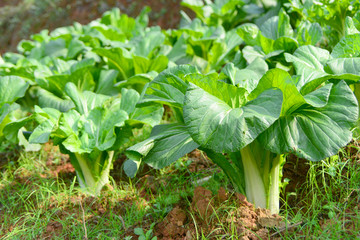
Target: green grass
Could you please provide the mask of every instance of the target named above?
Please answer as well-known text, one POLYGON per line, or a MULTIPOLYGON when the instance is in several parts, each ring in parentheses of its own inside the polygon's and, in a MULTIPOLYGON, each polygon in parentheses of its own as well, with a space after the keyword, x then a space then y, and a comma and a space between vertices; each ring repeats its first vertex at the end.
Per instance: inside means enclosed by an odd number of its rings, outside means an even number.
POLYGON ((351 156, 345 151, 341 151, 342 159, 338 155, 319 162, 309 162, 310 168, 307 176, 307 180, 303 185, 296 193, 299 205, 291 207, 285 204, 283 215, 294 222, 301 222, 300 227, 295 228, 290 231, 286 230, 280 235, 287 239, 299 239, 305 236, 312 236, 313 239, 352 239, 359 238, 360 222, 360 213, 359 209, 360 203, 360 163, 358 158, 350 159, 358 154, 357 152, 351 156))
MULTIPOLYGON (((106 191, 99 199, 86 198, 77 187, 75 178, 62 180, 62 178, 48 177, 50 169, 46 165, 46 158, 50 155, 43 150, 38 153, 21 153, 18 159, 4 166, 1 172, 0 189, 0 211, 0 238, 9 239, 37 239, 42 238, 48 225, 53 222, 59 222, 62 227, 61 233, 57 238, 83 239, 86 230, 86 236, 90 239, 96 238, 115 237, 125 234, 126 230, 134 225, 142 226, 153 220, 161 221, 171 209, 173 204, 179 201, 181 197, 191 193, 191 189, 187 191, 176 190, 169 195, 166 185, 161 185, 156 196, 146 200, 140 196, 141 191, 145 191, 144 188, 136 188, 137 182, 125 182, 117 183, 110 191, 106 191)), ((52 162, 62 164, 61 157, 58 151, 52 162)), ((184 178, 175 178, 170 180, 169 184, 179 184, 184 178)))
MULTIPOLYGON (((223 220, 232 217, 237 207, 233 200, 229 200, 216 207, 215 211, 211 218, 215 227, 211 232, 205 231, 190 208, 193 191, 200 183, 215 194, 221 186, 227 187, 229 183, 222 172, 213 165, 196 172, 190 170, 191 159, 185 158, 162 170, 145 173, 153 176, 156 192, 152 194, 150 185, 144 184, 144 177, 118 182, 114 180, 99 198, 86 197, 78 188, 74 173, 56 176, 50 174, 53 168, 64 164, 65 159, 56 148, 47 148, 35 153, 21 152, 17 159, 14 155, 0 170, 0 239, 117 239, 121 236, 135 239, 134 228, 142 228, 146 234, 152 223, 160 223, 176 204, 182 204, 187 210, 192 218, 187 221, 193 223, 196 230, 196 239, 238 239, 235 223, 223 220), (48 158, 52 159, 52 165, 48 166, 48 158), (55 230, 56 235, 51 234, 55 230)), ((342 151, 339 155, 320 162, 307 162, 310 166, 306 182, 293 193, 288 193, 288 197, 296 198, 296 206, 283 205, 281 213, 287 220, 287 228, 277 230, 274 236, 286 239, 302 239, 310 236, 314 239, 350 239, 359 238, 360 224, 360 163, 357 157, 358 151, 354 146, 342 151)), ((15 150, 8 147, 1 150, 9 151, 15 150)))

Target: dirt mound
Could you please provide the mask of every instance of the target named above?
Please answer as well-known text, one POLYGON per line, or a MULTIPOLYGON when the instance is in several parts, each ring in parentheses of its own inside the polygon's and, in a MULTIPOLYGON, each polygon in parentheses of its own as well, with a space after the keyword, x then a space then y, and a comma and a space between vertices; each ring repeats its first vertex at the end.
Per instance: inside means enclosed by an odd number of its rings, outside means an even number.
POLYGON ((211 239, 215 239, 221 237, 225 239, 230 237, 228 229, 236 229, 236 235, 241 239, 269 239, 273 229, 284 225, 283 219, 278 215, 269 213, 269 210, 259 208, 255 209, 253 205, 246 200, 245 196, 238 194, 229 194, 222 187, 216 195, 210 191, 202 187, 197 187, 194 191, 194 195, 188 212, 184 206, 175 206, 162 222, 158 224, 155 229, 155 234, 160 239, 170 240, 181 239, 186 240, 195 239, 201 233, 211 239), (228 201, 231 205, 237 207, 226 207, 228 201))

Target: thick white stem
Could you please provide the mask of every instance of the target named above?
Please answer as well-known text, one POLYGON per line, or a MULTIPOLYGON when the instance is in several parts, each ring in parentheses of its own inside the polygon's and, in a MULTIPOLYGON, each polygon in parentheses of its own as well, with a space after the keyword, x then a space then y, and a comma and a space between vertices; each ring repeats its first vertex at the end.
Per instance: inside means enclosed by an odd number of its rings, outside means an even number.
POLYGON ((101 190, 105 184, 107 184, 109 181, 109 174, 114 153, 114 151, 109 151, 108 154, 108 159, 109 160, 105 161, 106 166, 100 174, 100 178, 98 181, 96 188, 96 195, 99 195, 101 190))
POLYGON ((81 154, 75 153, 76 158, 80 166, 84 179, 81 179, 80 175, 78 175, 81 188, 90 189, 94 187, 95 187, 95 182, 96 182, 92 175, 91 170, 90 170, 86 161, 81 154))
MULTIPOLYGON (((109 173, 113 156, 114 155, 114 151, 109 151, 108 154, 107 158, 109 159, 103 163, 107 165, 105 167, 100 173, 100 169, 105 166, 96 166, 94 167, 98 168, 96 173, 98 174, 97 178, 95 179, 87 162, 83 155, 76 153, 75 154, 77 160, 80 166, 82 172, 83 178, 83 180, 79 174, 78 174, 80 186, 83 189, 88 193, 94 196, 99 196, 100 192, 104 185, 108 183, 109 177, 109 173)), ((95 164, 100 164, 101 154, 95 162, 95 164)))
POLYGON ((277 155, 275 159, 273 161, 272 168, 270 174, 270 181, 268 201, 268 208, 271 212, 272 214, 277 213, 275 214, 279 213, 280 190, 280 177, 281 163, 283 159, 283 155, 277 155))
POLYGON ((246 196, 249 202, 253 203, 256 207, 267 208, 266 193, 262 177, 261 178, 260 172, 257 165, 253 155, 249 147, 246 147, 240 150, 242 158, 244 169, 245 180, 246 190, 246 196))

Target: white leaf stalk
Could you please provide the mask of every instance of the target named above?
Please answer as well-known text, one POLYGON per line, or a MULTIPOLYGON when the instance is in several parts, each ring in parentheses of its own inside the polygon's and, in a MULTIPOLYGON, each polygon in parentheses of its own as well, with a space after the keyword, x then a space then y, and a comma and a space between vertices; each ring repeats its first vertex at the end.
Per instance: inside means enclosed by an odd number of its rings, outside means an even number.
POLYGON ((79 180, 80 186, 85 192, 93 196, 99 196, 102 188, 108 183, 109 175, 110 170, 114 153, 114 151, 104 152, 100 153, 94 161, 90 161, 88 154, 83 154, 75 153, 76 159, 80 167, 80 173, 77 169, 76 173, 79 180), (103 162, 103 154, 107 154, 106 158, 103 162))
POLYGON ((266 208, 270 210, 272 214, 279 213, 280 189, 282 166, 285 160, 284 155, 275 155, 261 147, 256 141, 240 150, 242 163, 244 168, 245 186, 246 198, 257 207, 266 208))

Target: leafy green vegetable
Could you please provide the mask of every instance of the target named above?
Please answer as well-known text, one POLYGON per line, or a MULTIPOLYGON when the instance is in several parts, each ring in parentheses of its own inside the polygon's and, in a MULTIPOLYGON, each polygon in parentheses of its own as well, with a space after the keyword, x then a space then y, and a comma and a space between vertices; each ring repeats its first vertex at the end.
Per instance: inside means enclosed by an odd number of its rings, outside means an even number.
POLYGON ((7 125, 4 131, 7 135, 8 139, 12 138, 14 140, 19 129, 28 122, 34 119, 38 124, 30 136, 29 143, 44 143, 52 139, 55 144, 60 146, 61 151, 70 155, 71 162, 75 168, 81 187, 88 193, 94 195, 99 195, 102 188, 107 182, 114 152, 116 150, 127 141, 132 134, 131 128, 136 127, 140 127, 144 124, 148 124, 153 125, 158 124, 162 117, 163 109, 160 105, 152 105, 136 109, 135 105, 140 96, 135 90, 129 89, 122 89, 122 95, 121 99, 86 91, 82 92, 71 82, 66 84, 65 91, 70 98, 75 108, 63 113, 53 108, 43 108, 36 107, 34 115, 7 125))
POLYGON ((295 0, 289 0, 288 7, 290 7, 290 11, 296 13, 301 17, 296 17, 297 20, 301 19, 306 20, 312 23, 316 23, 320 24, 324 31, 325 39, 328 42, 330 50, 345 34, 346 32, 346 17, 348 16, 353 17, 360 8, 360 4, 358 1, 346 0, 337 1, 327 0, 314 1, 310 0, 305 1, 295 0))
POLYGON ((301 46, 295 51, 293 55, 285 54, 285 57, 288 62, 292 62, 296 70, 296 74, 300 76, 300 78, 297 83, 297 88, 301 90, 302 94, 306 94, 312 91, 321 84, 325 82, 330 79, 340 79, 355 81, 355 82, 359 80, 359 75, 355 72, 350 70, 348 66, 344 63, 353 63, 356 59, 348 59, 344 58, 334 59, 327 50, 312 46, 301 46))
POLYGON ((236 190, 243 193, 257 206, 266 207, 276 213, 279 208, 279 187, 281 183, 281 168, 288 153, 315 161, 331 156, 350 141, 353 129, 358 118, 360 91, 359 83, 360 27, 360 5, 357 1, 305 0, 274 1, 236 0, 183 0, 182 5, 194 11, 197 17, 193 20, 183 12, 179 29, 162 30, 159 26, 148 27, 150 9, 145 7, 136 19, 120 13, 120 9, 113 9, 87 25, 76 24, 51 31, 45 30, 18 44, 18 53, 6 53, 0 57, 0 137, 19 143, 29 150, 39 148, 39 144, 50 140, 59 145, 62 152, 68 154, 75 169, 81 186, 88 193, 97 196, 108 181, 114 153, 131 137, 133 128, 139 128, 146 124, 154 127, 149 138, 127 149, 128 160, 124 164, 124 170, 131 177, 135 176, 140 164, 145 163, 157 169, 168 165, 196 148, 200 149, 226 173, 236 190), (164 112, 162 105, 167 105, 176 121, 158 125, 164 112), (21 118, 18 104, 28 110, 27 117, 21 118), (27 139, 22 131, 33 130, 27 139))
MULTIPOLYGON (((236 87, 219 80, 217 74, 202 75, 198 73, 185 74, 178 68, 174 68, 160 74, 156 84, 150 84, 147 93, 140 102, 158 101, 179 109, 178 113, 180 119, 178 125, 165 125, 154 128, 152 135, 149 139, 132 147, 127 150, 127 155, 135 164, 143 161, 153 166, 162 167, 176 160, 179 156, 191 151, 198 144, 216 164, 220 166, 233 183, 237 191, 245 193, 250 201, 261 207, 267 207, 273 212, 279 212, 279 192, 281 172, 281 167, 285 160, 284 153, 291 153, 315 161, 334 155, 340 147, 345 146, 351 139, 351 130, 355 125, 358 115, 358 104, 350 88, 342 81, 337 84, 328 84, 304 95, 298 89, 295 82, 287 72, 279 69, 268 70, 260 80, 256 80, 256 88, 236 87), (171 151, 161 152, 167 149, 181 149, 175 154, 171 151), (231 160, 230 162, 222 153, 227 153, 231 160), (167 92, 166 96, 159 98, 161 94, 167 92), (174 144, 172 138, 179 137, 174 144), (177 126, 175 136, 174 127, 177 126), (165 89, 163 83, 167 84, 165 89)), ((184 65, 181 70, 186 70, 184 65)), ((132 169, 132 175, 136 171, 132 169)))
MULTIPOLYGON (((249 2, 257 2, 255 1, 232 0, 218 1, 205 1, 199 0, 195 1, 189 0, 183 0, 181 4, 182 5, 192 10, 196 15, 202 22, 209 26, 217 26, 222 25, 227 31, 232 29, 244 22, 245 22, 258 16, 264 12, 264 6, 259 6, 254 3, 249 2)), ((187 17, 183 11, 184 21, 187 17)))
POLYGON ((167 56, 173 57, 169 59, 180 65, 190 63, 198 67, 198 69, 205 73, 209 72, 213 69, 218 70, 233 58, 239 46, 243 41, 236 33, 235 29, 226 32, 222 26, 205 26, 199 19, 195 19, 185 24, 178 30, 172 30, 168 32, 168 42, 176 49, 172 49, 167 56), (182 54, 179 56, 174 56, 174 52, 182 54))

